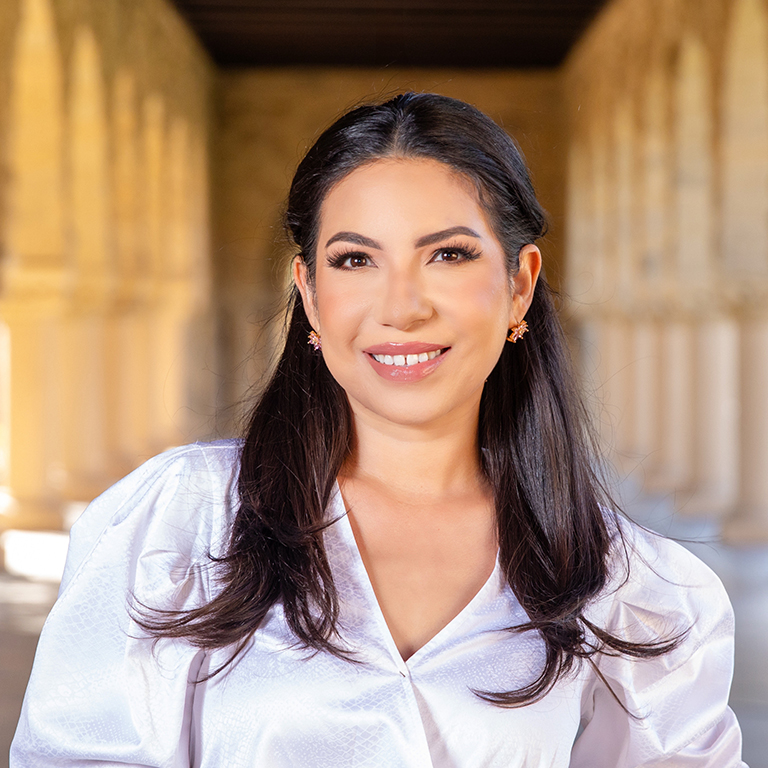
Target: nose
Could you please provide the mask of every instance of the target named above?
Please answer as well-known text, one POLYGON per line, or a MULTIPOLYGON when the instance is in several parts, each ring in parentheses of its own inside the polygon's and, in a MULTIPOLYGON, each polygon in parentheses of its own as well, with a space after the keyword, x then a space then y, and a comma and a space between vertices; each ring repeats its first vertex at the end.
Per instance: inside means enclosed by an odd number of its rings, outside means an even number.
POLYGON ((408 268, 390 268, 382 275, 383 281, 377 303, 376 319, 380 324, 402 330, 406 330, 432 316, 433 306, 428 294, 424 280, 418 269, 408 268))

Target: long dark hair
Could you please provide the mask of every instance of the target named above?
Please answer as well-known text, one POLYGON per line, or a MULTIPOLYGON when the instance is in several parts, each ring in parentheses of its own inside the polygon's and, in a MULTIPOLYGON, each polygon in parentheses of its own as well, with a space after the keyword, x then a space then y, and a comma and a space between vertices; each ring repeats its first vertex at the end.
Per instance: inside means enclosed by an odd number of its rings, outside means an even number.
MULTIPOLYGON (((645 658, 666 653, 677 643, 675 638, 644 644, 629 643, 590 623, 584 610, 609 582, 612 549, 622 550, 620 530, 607 516, 608 500, 595 470, 595 453, 550 289, 540 277, 526 318, 531 330, 522 343, 507 344, 486 383, 481 401, 479 425, 480 462, 494 495, 501 566, 506 580, 530 619, 510 631, 538 631, 546 646, 545 662, 540 674, 519 690, 476 694, 500 706, 521 706, 543 697, 579 658, 590 659, 599 651, 645 658)), ((187 612, 159 611, 138 621, 155 636, 183 637, 202 648, 233 647, 233 656, 245 646, 272 606, 279 602, 298 643, 312 650, 347 655, 337 628, 339 602, 323 543, 323 531, 328 524, 327 508, 338 473, 351 448, 352 420, 346 395, 306 340, 311 328, 295 288, 291 296, 285 345, 273 375, 252 412, 242 449, 238 487, 240 504, 226 554, 216 562, 221 590, 208 604, 187 612)), ((287 229, 313 280, 321 204, 332 187, 353 170, 383 157, 428 158, 444 163, 473 182, 505 253, 509 274, 517 273, 520 248, 539 239, 546 231, 546 216, 536 198, 525 164, 514 141, 487 116, 466 103, 439 95, 406 93, 381 104, 357 107, 339 119, 323 133, 299 165, 291 187, 285 218, 287 229)))

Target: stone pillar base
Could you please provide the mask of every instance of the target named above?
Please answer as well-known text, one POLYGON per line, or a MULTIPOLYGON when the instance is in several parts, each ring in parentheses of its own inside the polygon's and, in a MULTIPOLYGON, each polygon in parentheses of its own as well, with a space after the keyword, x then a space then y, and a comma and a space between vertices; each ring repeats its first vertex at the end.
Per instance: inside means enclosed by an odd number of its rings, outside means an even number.
POLYGON ((736 545, 749 545, 753 546, 768 545, 768 510, 739 510, 735 515, 724 522, 722 532, 722 537, 725 542, 736 545))
POLYGON ((768 544, 768 409, 765 404, 768 391, 768 317, 746 317, 741 322, 740 357, 741 382, 740 391, 740 447, 739 454, 740 474, 739 493, 733 516, 724 523, 724 537, 732 543, 768 544))
POLYGON ((64 517, 60 502, 45 502, 37 500, 13 500, 9 506, 0 514, 0 530, 16 529, 23 530, 39 530, 60 531, 64 529, 64 517))
POLYGON ((677 510, 687 517, 722 520, 728 518, 733 512, 734 508, 733 493, 724 493, 720 487, 709 488, 705 487, 696 489, 691 495, 677 510))

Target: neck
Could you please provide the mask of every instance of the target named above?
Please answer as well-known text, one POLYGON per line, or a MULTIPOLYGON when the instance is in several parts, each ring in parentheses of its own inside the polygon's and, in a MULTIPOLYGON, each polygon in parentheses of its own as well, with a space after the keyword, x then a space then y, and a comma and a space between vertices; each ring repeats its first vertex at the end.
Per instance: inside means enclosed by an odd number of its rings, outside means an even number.
POLYGON ((412 503, 459 495, 485 488, 486 483, 480 467, 478 439, 479 402, 432 424, 406 425, 394 423, 369 412, 353 408, 354 424, 354 446, 340 473, 340 480, 355 480, 374 484, 386 490, 387 495, 406 499, 412 503))

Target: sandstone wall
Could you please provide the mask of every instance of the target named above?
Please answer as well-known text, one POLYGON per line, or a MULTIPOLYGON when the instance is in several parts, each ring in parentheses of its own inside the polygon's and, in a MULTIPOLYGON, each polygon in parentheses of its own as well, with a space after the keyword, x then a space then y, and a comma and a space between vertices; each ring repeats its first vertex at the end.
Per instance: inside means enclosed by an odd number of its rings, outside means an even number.
POLYGON ((3 378, 0 408, 0 482, 5 488, 1 525, 60 527, 68 509, 93 497, 146 456, 210 430, 212 383, 202 372, 212 327, 210 302, 208 166, 213 69, 200 45, 167 0, 8 0, 0 5, 0 369, 3 378))
POLYGON ((293 169, 315 135, 343 110, 358 102, 407 89, 432 90, 471 101, 501 122, 520 142, 553 225, 544 250, 550 279, 558 285, 562 271, 565 141, 562 127, 558 73, 272 69, 218 72, 177 12, 166 0, 10 0, 0 7, 0 385, 0 485, 5 491, 0 527, 59 527, 87 501, 147 457, 171 445, 202 437, 237 434, 254 386, 258 387, 276 344, 280 324, 271 321, 284 295, 287 255, 280 224, 281 209, 293 169))
POLYGON ((10 0, 0 5, 0 481, 3 490, 0 525, 59 527, 72 511, 149 455, 194 438, 235 433, 279 339, 275 320, 286 286, 288 253, 279 218, 294 167, 318 132, 352 104, 409 89, 435 91, 470 101, 499 121, 520 143, 553 226, 544 248, 548 277, 571 297, 566 319, 577 331, 576 349, 607 451, 643 491, 673 494, 681 511, 721 517, 732 540, 768 539, 768 212, 768 0, 613 0, 594 21, 559 71, 479 71, 286 68, 218 72, 168 0, 10 0))
POLYGON ((726 532, 734 540, 768 539, 768 264, 768 7, 763 0, 615 0, 605 8, 572 53, 563 71, 569 137, 567 283, 580 323, 584 375, 600 383, 595 403, 606 445, 613 450, 625 474, 630 472, 645 490, 674 494, 681 511, 727 517, 726 532))

